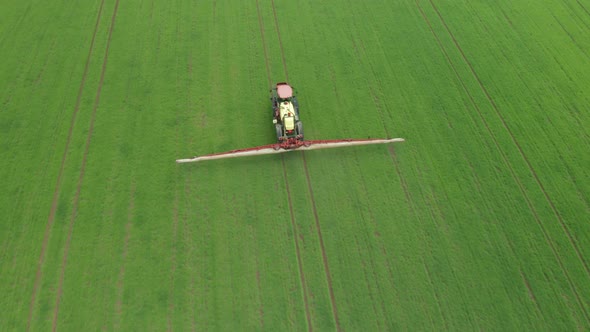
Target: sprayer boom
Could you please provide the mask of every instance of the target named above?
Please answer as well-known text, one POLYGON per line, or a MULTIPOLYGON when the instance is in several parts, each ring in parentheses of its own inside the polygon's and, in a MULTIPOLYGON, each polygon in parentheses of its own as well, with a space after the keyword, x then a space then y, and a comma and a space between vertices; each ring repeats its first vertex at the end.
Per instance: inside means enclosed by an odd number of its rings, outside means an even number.
POLYGON ((401 138, 394 138, 392 139, 353 139, 331 140, 314 140, 304 141, 294 140, 290 142, 286 142, 243 149, 233 150, 225 152, 199 156, 188 159, 179 159, 175 161, 178 163, 185 163, 219 159, 233 158, 253 156, 283 153, 296 150, 312 150, 332 148, 355 146, 377 144, 384 144, 405 141, 401 138))

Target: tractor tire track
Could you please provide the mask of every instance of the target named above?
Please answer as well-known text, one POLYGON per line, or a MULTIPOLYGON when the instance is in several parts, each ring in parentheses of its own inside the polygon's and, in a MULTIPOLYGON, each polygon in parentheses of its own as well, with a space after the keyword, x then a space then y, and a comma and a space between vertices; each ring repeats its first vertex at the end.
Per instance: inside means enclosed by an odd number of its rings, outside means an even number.
MULTIPOLYGON (((335 321, 337 331, 341 331, 340 321, 339 321, 337 308, 328 261, 320 226, 318 214, 309 174, 305 153, 301 153, 310 197, 310 201, 312 204, 312 209, 315 221, 316 230, 318 235, 326 279, 328 285, 333 317, 335 321)), ((273 12, 275 27, 281 50, 281 59, 287 81, 288 81, 288 72, 280 33, 274 0, 271 0, 271 4, 273 12)), ((283 160, 284 173, 286 173, 286 167, 283 160)))
MULTIPOLYGON (((191 332, 198 331, 197 324, 197 310, 195 309, 197 304, 195 300, 197 297, 197 284, 196 277, 193 273, 190 277, 188 293, 189 297, 189 307, 191 332)), ((194 247, 192 244, 194 239, 190 230, 188 219, 188 213, 183 216, 183 235, 184 242, 189 244, 187 252, 189 258, 186 263, 192 266, 194 262, 193 258, 196 255, 194 247)), ((192 175, 186 177, 184 185, 184 197, 191 197, 192 191, 190 188, 192 181, 192 175)), ((192 201, 185 199, 187 211, 192 211, 192 201)))
MULTIPOLYGON (((187 252, 187 256, 188 256, 186 264, 189 266, 196 266, 199 262, 195 262, 194 257, 197 257, 197 251, 194 244, 194 235, 189 224, 189 213, 185 213, 183 217, 183 240, 188 245, 187 252)), ((191 331, 199 331, 197 320, 197 309, 196 311, 197 304, 196 299, 198 299, 197 293, 197 277, 194 273, 190 278, 189 289, 188 291, 189 295, 190 319, 191 327, 191 331)), ((184 192, 186 211, 193 211, 193 201, 189 198, 193 197, 192 183, 194 183, 192 174, 185 177, 184 192)))
MULTIPOLYGON (((417 212, 414 201, 412 197, 407 183, 401 171, 394 146, 390 145, 388 148, 388 153, 393 165, 401 187, 403 191, 410 213, 413 214, 422 225, 423 223, 422 219, 417 212)), ((387 137, 391 137, 389 130, 386 125, 385 113, 388 113, 383 110, 381 102, 371 82, 366 81, 366 85, 369 87, 369 91, 384 131, 387 137)), ((440 297, 434 285, 430 272, 424 262, 426 276, 432 289, 437 308, 442 318, 445 329, 448 329, 447 319, 440 300, 440 297)), ((359 47, 352 37, 353 49, 360 64, 361 55, 360 52, 367 53, 361 39, 360 44, 359 47)), ((371 62, 369 60, 368 64, 372 74, 377 79, 377 73, 371 62)), ((390 267, 388 267, 391 278, 393 274, 390 267)), ((382 246, 382 252, 386 253, 385 248, 382 246)), ((436 219, 432 220, 436 223, 436 219)), ((471 324, 474 323, 470 320, 471 324)))
MULTIPOLYGON (((545 325, 545 317, 542 312, 538 301, 531 286, 531 285, 522 268, 519 263, 518 271, 521 277, 530 299, 533 304, 538 315, 545 325)), ((511 240, 507 237, 506 232, 503 232, 503 236, 510 249, 511 252, 514 257, 517 257, 516 250, 511 240)))
MULTIPOLYGON (((412 205, 412 200, 404 178, 399 168, 399 167, 393 146, 388 146, 388 153, 392 161, 405 196, 406 200, 411 207, 412 205)), ((389 131, 386 126, 382 108, 381 109, 381 104, 370 82, 366 80, 366 84, 369 88, 370 95, 374 104, 384 131, 387 137, 390 137, 389 131)), ((390 282, 394 290, 395 290, 394 276, 393 269, 388 259, 390 256, 384 244, 381 242, 381 251, 384 256, 390 282)), ((351 40, 357 61, 361 64, 361 56, 360 52, 362 47, 363 52, 365 51, 361 41, 361 45, 357 45, 354 38, 351 38, 351 40)), ((375 228, 377 226, 376 219, 370 205, 368 205, 369 214, 375 228)), ((446 317, 438 302, 437 303, 439 311, 443 312, 441 316, 443 319, 445 326, 447 326, 446 317)), ((373 66, 369 63, 372 74, 376 77, 376 74, 373 66)), ((366 196, 368 196, 365 184, 363 179, 363 187, 366 196)), ((358 158, 355 157, 356 163, 359 163, 358 158)), ((416 216, 415 211, 411 210, 416 216)))
POLYGON ((176 246, 177 240, 178 218, 179 202, 178 185, 176 189, 175 199, 173 205, 173 243, 171 262, 171 270, 169 294, 168 298, 169 300, 168 310, 167 317, 167 331, 172 331, 172 318, 174 314, 174 294, 175 278, 175 274, 177 267, 177 250, 176 246))
POLYGON ((36 77, 36 78, 33 84, 37 86, 41 84, 43 80, 44 74, 47 68, 50 58, 54 55, 55 47, 56 43, 57 45, 57 40, 54 38, 49 48, 49 51, 39 72, 36 77))
MULTIPOLYGON (((415 204, 412 198, 406 181, 401 172, 394 147, 392 146, 388 147, 390 156, 395 167, 394 167, 404 193, 409 208, 411 212, 418 220, 422 225, 424 224, 421 218, 417 212, 415 204)), ((435 302, 438 310, 441 316, 446 330, 448 330, 447 318, 443 309, 440 298, 432 278, 432 276, 424 260, 423 261, 423 266, 425 270, 428 281, 432 289, 435 302)), ((473 323, 470 319, 470 323, 473 324, 473 323)), ((426 243, 426 239, 423 241, 426 243)), ((425 237, 424 232, 423 235, 425 237)))
POLYGON ((259 0, 256 0, 256 4, 258 17, 258 20, 262 42, 263 49, 264 53, 264 57, 266 69, 267 78, 268 86, 270 87, 272 86, 271 73, 269 59, 267 49, 267 45, 265 40, 264 27, 262 16, 260 10, 259 0))
POLYGON ((303 162, 304 169, 306 177, 309 195, 315 222, 315 226, 319 240, 322 257, 323 264, 331 302, 332 307, 332 311, 333 317, 335 321, 337 331, 342 331, 340 324, 337 306, 332 283, 331 275, 329 267, 328 260, 322 235, 321 228, 317 211, 315 200, 311 183, 310 178, 308 167, 304 151, 301 154, 303 162))
POLYGON ((101 18, 105 0, 101 0, 93 33, 79 89, 73 114, 71 119, 63 155, 61 161, 56 184, 54 191, 50 212, 46 225, 41 249, 36 271, 36 275, 30 302, 26 331, 30 330, 36 299, 42 277, 42 268, 44 263, 47 247, 55 219, 65 164, 71 141, 74 126, 80 107, 83 92, 89 68, 90 62, 93 52, 98 28, 101 18))
MULTIPOLYGON (((376 282, 376 286, 380 296, 380 304, 384 317, 383 317, 386 324, 393 326, 390 322, 382 294, 385 294, 377 280, 376 269, 373 257, 372 258, 369 250, 370 262, 373 278, 376 282)), ((375 240, 379 243, 381 251, 384 257, 389 276, 389 282, 393 290, 396 291, 391 265, 388 260, 389 255, 382 240, 375 240)), ((370 221, 374 229, 375 229, 373 238, 377 239, 381 236, 377 230, 379 228, 370 203, 366 205, 370 221)), ((336 86, 336 81, 334 68, 331 65, 330 70, 330 75, 333 86, 333 90, 336 96, 336 100, 340 100, 340 95, 336 86)), ((369 203, 370 201, 365 177, 361 171, 360 174, 362 186, 362 190, 369 203)), ((354 161, 358 169, 362 169, 357 153, 353 153, 354 161)), ((366 274, 364 275, 370 292, 370 289, 366 274)), ((376 322, 379 330, 384 330, 379 326, 380 322, 376 322)), ((370 241, 370 236, 366 234, 367 241, 370 241)), ((357 244, 357 250, 360 258, 360 251, 357 244)), ((345 129, 347 135, 349 131, 345 129)))
MULTIPOLYGON (((539 305, 530 284, 523 271, 520 263, 517 258, 516 250, 511 240, 507 237, 506 233, 503 228, 499 228, 502 230, 498 233, 502 236, 508 247, 512 256, 516 261, 518 265, 518 271, 527 290, 529 297, 534 305, 539 317, 543 318, 539 305)), ((463 155, 464 162, 468 164, 471 171, 471 174, 478 190, 479 198, 483 200, 484 196, 480 193, 483 193, 483 187, 480 182, 478 177, 474 166, 466 155, 463 155)), ((492 220, 500 220, 493 211, 489 210, 491 212, 492 220)), ((441 213, 443 212, 439 210, 441 213)))
MULTIPOLYGON (((199 331, 211 324, 207 318, 207 312, 213 307, 209 301, 212 295, 209 282, 212 278, 207 263, 207 258, 211 250, 210 243, 206 240, 212 238, 211 230, 206 222, 210 215, 209 207, 203 202, 199 187, 199 180, 195 181, 195 172, 189 171, 187 175, 183 172, 184 183, 181 196, 183 202, 182 209, 182 237, 185 255, 183 266, 188 269, 189 276, 187 277, 188 289, 187 295, 189 308, 188 312, 191 331, 199 331), (195 215, 191 211, 199 211, 195 215)), ((202 97, 195 101, 189 84, 187 92, 187 106, 184 113, 184 119, 193 119, 188 124, 190 128, 203 128, 207 121, 206 114, 202 113, 198 119, 191 116, 195 106, 206 103, 202 97)), ((189 54, 188 66, 187 68, 191 82, 197 82, 198 73, 194 72, 194 52, 191 47, 189 54)), ((184 141, 191 151, 195 151, 196 137, 190 134, 188 142, 184 141)), ((200 179, 207 179, 210 175, 205 167, 197 173, 200 179)), ((192 31, 199 30, 196 18, 192 22, 192 31)), ((178 144, 184 144, 179 139, 178 144)))
MULTIPOLYGON (((411 197, 408 185, 400 169, 394 145, 388 146, 389 155, 391 159, 399 181, 403 191, 410 211, 418 220, 422 225, 423 222, 417 211, 413 198, 411 197)), ((447 318, 445 314, 437 291, 433 281, 430 272, 427 267, 425 262, 423 262, 427 277, 432 289, 437 308, 442 317, 444 326, 448 331, 447 318)), ((390 137, 389 132, 385 124, 380 103, 375 94, 373 88, 369 84, 371 95, 372 97, 380 118, 387 136, 390 137)), ((370 66, 372 71, 373 69, 372 64, 370 66)))
MULTIPOLYGON (((189 267, 197 265, 194 259, 197 255, 195 248, 195 238, 190 226, 189 225, 189 213, 187 212, 182 215, 182 223, 183 229, 182 234, 183 241, 186 246, 186 260, 184 264, 189 267)), ((197 305, 195 300, 198 299, 196 288, 196 284, 197 284, 195 275, 194 274, 190 276, 188 288, 188 303, 190 310, 189 309, 191 331, 197 331, 196 310, 195 309, 197 305)), ((192 173, 189 175, 184 175, 185 179, 183 187, 184 207, 184 211, 193 211, 193 200, 190 199, 193 195, 191 183, 194 183, 192 173)))
POLYGON ((440 49, 468 97, 471 103, 477 112, 480 119, 484 125, 491 139, 502 158, 504 163, 518 187, 526 202, 530 212, 533 214, 534 218, 542 233, 546 243, 550 248, 571 289, 586 320, 590 322, 588 315, 580 296, 577 291, 571 278, 565 267, 551 238, 543 225, 537 212, 529 198, 523 185, 516 174, 512 166, 510 165, 506 156, 488 124, 473 97, 462 79, 435 31, 430 21, 420 5, 418 0, 416 0, 416 4, 424 20, 428 26, 436 41, 440 49))
POLYGON ((64 251, 58 290, 56 298, 56 302, 54 311, 53 326, 53 331, 55 331, 57 327, 57 321, 61 297, 63 290, 63 285, 69 250, 73 233, 73 229, 78 211, 78 206, 81 189, 83 182, 89 149, 93 132, 96 114, 100 100, 101 91, 103 86, 111 40, 115 21, 119 4, 119 0, 117 0, 114 9, 110 24, 108 37, 104 56, 100 78, 97 90, 89 128, 86 140, 85 148, 77 185, 77 189, 75 194, 69 228, 65 247, 64 251))
MULTIPOLYGON (((255 251, 254 258, 255 262, 254 263, 256 272, 255 275, 257 291, 257 298, 259 303, 258 308, 258 312, 260 328, 262 330, 264 330, 265 321, 264 318, 265 313, 264 310, 264 304, 263 300, 261 283, 260 264, 259 259, 258 248, 257 247, 253 250, 255 251)), ((250 235, 250 241, 254 244, 258 243, 258 241, 254 227, 251 225, 249 225, 248 228, 250 235)), ((236 221, 239 222, 239 218, 236 218, 236 221)))
POLYGON ((259 266, 258 257, 256 257, 256 275, 257 285, 258 295, 259 293, 258 299, 260 303, 260 305, 258 309, 259 315, 260 328, 264 331, 264 304, 262 298, 262 290, 260 280, 260 273, 259 266))
POLYGON ((122 313, 122 306, 124 290, 124 284, 129 244, 133 222, 135 207, 135 199, 136 185, 134 179, 131 185, 129 203, 128 207, 127 222, 125 228, 125 235, 122 254, 122 260, 120 269, 116 284, 115 311, 113 322, 113 330, 116 331, 120 330, 122 313))
MULTIPOLYGON (((288 183, 287 170, 284 154, 282 157, 282 165, 283 173, 289 208, 290 218, 294 234, 294 239, 296 250, 296 259, 297 257, 299 275, 302 289, 304 306, 306 317, 308 331, 313 331, 313 327, 309 303, 309 296, 303 266, 299 243, 299 233, 295 219, 293 205, 290 191, 288 183)), ((256 0, 257 13, 258 15, 258 20, 264 53, 264 57, 266 68, 267 80, 269 87, 272 86, 270 63, 267 50, 267 46, 264 35, 264 26, 260 9, 259 0, 256 0)), ((276 13, 274 7, 273 3, 273 13, 276 13)), ((275 24, 276 22, 276 14, 275 15, 275 24)))
MULTIPOLYGON (((381 103, 371 82, 365 79, 366 84, 369 88, 370 95, 374 104, 382 126, 387 138, 391 138, 390 131, 385 124, 392 121, 386 121, 384 113, 388 113, 382 109, 381 103)), ((388 151, 393 163, 401 183, 405 183, 395 156, 395 151, 393 146, 389 146, 388 151)), ((360 39, 360 46, 358 46, 354 38, 351 38, 353 49, 356 55, 357 60, 361 65, 361 51, 366 54, 366 51, 364 45, 360 39)), ((369 60, 368 63, 369 67, 374 78, 377 79, 377 73, 374 67, 369 60)), ((410 203, 412 199, 406 191, 406 197, 410 203)))
MULTIPOLYGON (((195 257, 194 248, 194 238, 190 230, 188 220, 189 212, 185 212, 182 217, 182 231, 184 243, 187 245, 186 251, 188 257, 185 263, 185 266, 195 266, 193 257, 195 257)), ((188 291, 189 297, 190 317, 191 331, 197 331, 196 312, 195 308, 196 288, 195 275, 190 276, 188 291)), ((184 196, 184 211, 193 211, 192 201, 187 198, 192 197, 191 184, 194 183, 192 177, 192 172, 189 176, 184 175, 184 186, 183 190, 184 196)), ((187 94, 187 106, 184 114, 190 119, 189 112, 195 107, 189 87, 187 94)), ((189 55, 187 71, 191 80, 194 80, 193 63, 193 51, 191 48, 189 55)), ((194 144, 194 137, 191 136, 188 145, 192 148, 194 144)), ((179 152, 181 143, 180 139, 180 135, 178 135, 177 142, 179 152)), ((196 32, 195 20, 192 21, 192 30, 196 32)))
MULTIPOLYGON (((211 271, 211 263, 208 259, 213 251, 213 246, 206 240, 214 237, 211 223, 206 222, 211 220, 211 214, 201 197, 197 196, 197 204, 203 208, 203 220, 205 224, 203 229, 197 229, 196 232, 202 236, 198 248, 198 252, 201 253, 199 262, 201 267, 200 271, 201 289, 200 299, 201 301, 203 317, 202 316, 201 326, 209 326, 214 321, 214 317, 207 317, 206 313, 215 310, 215 302, 209 300, 214 296, 215 292, 210 281, 215 277, 215 272, 211 271)), ((210 176, 209 172, 205 172, 204 178, 208 178, 210 176)), ((230 289, 232 280, 230 280, 230 289)), ((233 299, 231 303, 235 303, 233 299)), ((197 185, 197 192, 199 188, 197 185)))
MULTIPOLYGON (((370 283, 367 271, 368 268, 366 262, 362 258, 362 254, 360 249, 361 245, 359 242, 358 237, 354 235, 355 244, 355 248, 360 261, 362 266, 364 280, 371 303, 372 309, 376 319, 377 331, 384 331, 381 320, 377 318, 379 318, 379 314, 376 305, 376 299, 373 293, 374 293, 370 283)), ((373 278, 375 278, 374 271, 374 267, 372 264, 372 260, 370 260, 373 274, 373 278)), ((379 301, 383 310, 384 309, 382 301, 379 301)), ((387 311, 382 311, 385 316, 387 311)))
MULTIPOLYGON (((546 324, 545 319, 533 290, 528 279, 525 274, 519 261, 518 271, 521 278, 531 301, 535 305, 535 309, 543 324, 546 324)), ((517 250, 514 246, 513 242, 508 238, 507 233, 503 230, 499 233, 504 239, 508 246, 513 257, 518 257, 517 250)))
POLYGON ((588 277, 590 277, 590 269, 583 257, 578 245, 564 221, 562 217, 541 181, 539 177, 518 141, 499 110, 496 104, 478 76, 471 63, 467 58, 463 50, 457 41, 438 9, 434 4, 432 0, 428 0, 449 35, 453 41, 453 43, 461 55, 462 59, 469 68, 471 73, 478 83, 480 88, 486 97, 509 136, 519 152, 520 156, 525 162, 530 173, 533 175, 534 179, 557 219, 562 229, 566 235, 571 245, 576 253, 578 259, 583 266, 588 277))
POLYGON ((290 215, 291 224, 293 232, 293 236, 295 244, 296 250, 296 254, 301 285, 302 285, 305 310, 308 327, 308 331, 313 331, 313 328, 309 306, 309 297, 308 290, 303 269, 303 265, 301 255, 299 243, 299 234, 298 227, 295 221, 294 213, 291 195, 288 180, 286 165, 285 161, 285 157, 283 154, 281 159, 282 163, 283 173, 288 202, 290 215))
POLYGON ((579 0, 576 0, 576 4, 580 7, 581 11, 579 9, 573 8, 576 6, 572 3, 571 3, 567 0, 562 0, 560 1, 564 7, 568 9, 569 13, 567 13, 573 16, 579 20, 577 23, 583 25, 586 30, 590 30, 590 25, 586 22, 588 17, 587 17, 590 13, 584 6, 584 5, 579 2, 579 0))
MULTIPOLYGON (((565 168, 567 174, 572 185, 576 190, 578 196, 581 202, 585 205, 586 209, 590 212, 590 204, 588 199, 584 195, 578 184, 578 182, 572 172, 570 167, 567 163, 563 162, 563 158, 561 153, 558 153, 558 157, 562 163, 565 168)), ((568 113, 575 122, 581 128, 585 127, 582 120, 568 107, 568 113)), ((556 62, 562 72, 570 82, 575 80, 569 75, 564 67, 558 62, 556 62)), ((508 57, 502 48, 500 51, 506 60, 510 62, 509 55, 508 57)), ((552 16, 562 28, 563 30, 567 32, 564 26, 560 23, 555 15, 552 16)), ((574 12, 574 10, 568 3, 564 2, 564 4, 570 11, 574 12)), ((590 136, 589 136, 584 133, 580 133, 586 140, 590 140, 590 136)), ((505 19, 509 20, 501 7, 498 7, 504 15, 505 19)), ((485 24, 483 20, 478 16, 478 19, 481 24, 485 24)), ((541 108, 543 107, 537 100, 537 106, 541 108)), ((581 48, 580 45, 576 44, 577 48, 581 48)), ((548 120, 552 125, 553 123, 549 118, 548 120)), ((520 81, 525 83, 521 77, 520 81)), ((572 35, 569 37, 573 39, 572 35)))
POLYGON ((578 0, 576 0, 576 2, 589 17, 590 15, 590 11, 578 0))
POLYGON ((533 291, 529 281, 521 269, 519 269, 519 273, 526 287, 529 297, 534 304, 536 309, 539 310, 538 305, 538 303, 535 295, 533 291))
MULTIPOLYGON (((438 312, 442 318, 442 321, 444 326, 444 330, 449 330, 447 316, 444 311, 440 296, 435 283, 433 280, 433 276, 423 255, 422 260, 422 264, 429 284, 432 290, 432 294, 434 298, 438 312)), ((400 171, 398 171, 398 176, 408 203, 409 208, 412 214, 414 214, 420 223, 424 226, 423 219, 418 214, 416 206, 410 195, 407 183, 402 176, 400 171)), ((435 213, 429 208, 429 213, 431 218, 438 228, 447 228, 438 223, 435 213)), ((398 170, 397 165, 398 165, 397 156, 393 146, 391 146, 390 154, 396 167, 396 171, 398 170)), ((422 231, 422 235, 424 238, 424 243, 428 243, 426 234, 422 231)), ((470 316, 469 323, 475 328, 475 326, 473 321, 470 316)), ((418 167, 417 171, 420 176, 422 176, 422 172, 418 167)), ((434 329, 434 323, 431 316, 430 318, 434 329)), ((423 196, 425 199, 429 199, 427 197, 423 196)))
MULTIPOLYGON (((177 267, 178 220, 179 212, 179 186, 177 181, 174 189, 175 195, 173 206, 172 226, 173 230, 170 276, 170 281, 168 295, 167 331, 172 331, 173 329, 172 318, 174 314, 174 297, 175 275, 177 267)), ((176 155, 180 155, 181 144, 178 124, 181 122, 177 114, 176 113, 176 124, 174 133, 176 144, 176 155)), ((177 95, 181 94, 180 74, 182 71, 179 65, 179 59, 177 56, 176 63, 176 77, 175 84, 177 95)), ((182 44, 182 34, 179 30, 179 22, 177 22, 176 31, 177 40, 179 44, 182 44)), ((188 76, 192 75, 192 60, 188 60, 188 76)), ((190 102, 187 97, 187 104, 190 104, 190 102)))
POLYGON ((281 36, 279 28, 278 20, 275 5, 274 0, 271 0, 271 4, 273 12, 275 28, 276 28, 281 54, 282 62, 286 80, 288 83, 289 79, 288 76, 288 72, 285 59, 285 55, 281 36))
POLYGON ((29 4, 22 14, 21 12, 19 19, 18 17, 18 19, 15 24, 11 25, 11 30, 9 31, 7 27, 6 32, 5 32, 0 40, 0 47, 4 48, 3 47, 3 44, 7 37, 8 36, 13 36, 16 31, 20 31, 20 27, 24 20, 28 15, 33 5, 34 4, 30 3, 29 4))
POLYGON ((437 287, 433 281, 432 274, 426 263, 423 258, 422 263, 423 267, 428 278, 429 283, 431 287, 433 290, 433 294, 440 314, 443 319, 444 330, 448 331, 450 330, 447 321, 445 313, 442 309, 440 297, 437 291, 436 292, 437 287))
MULTIPOLYGON (((308 167, 304 151, 301 154, 306 177, 309 195, 315 222, 316 229, 319 240, 325 274, 329 292, 333 318, 334 319, 337 332, 342 330, 340 323, 333 285, 326 252, 321 230, 315 199, 313 193, 308 167)), ((281 50, 281 59, 283 66, 286 79, 288 80, 288 74, 283 46, 275 7, 274 0, 271 0, 271 4, 273 12, 275 27, 281 50)), ((284 171, 286 172, 286 168, 283 162, 284 171)))
MULTIPOLYGON (((92 261, 96 262, 100 259, 106 256, 111 257, 117 249, 111 245, 114 237, 112 233, 104 230, 110 230, 115 228, 117 224, 114 215, 114 207, 117 199, 112 195, 107 195, 101 205, 105 207, 101 212, 102 217, 99 221, 101 225, 101 229, 97 235, 96 240, 96 245, 94 248, 92 261)), ((118 178, 120 169, 118 163, 120 159, 113 158, 111 164, 108 179, 105 185, 105 193, 111 193, 118 188, 118 178)), ((101 313, 98 319, 102 322, 101 327, 103 330, 107 330, 107 325, 112 315, 104 308, 110 308, 109 304, 105 304, 100 306, 101 313)), ((112 294, 104 292, 101 296, 101 302, 105 302, 112 297, 112 294)), ((84 275, 90 277, 96 269, 85 269, 84 275)), ((87 289, 91 288, 87 283, 87 289)), ((92 266, 98 266, 96 264, 92 266)))
MULTIPOLYGON (((260 274, 260 266, 259 262, 258 255, 255 256, 256 272, 256 277, 258 296, 258 300, 260 304, 258 309, 259 315, 260 330, 264 330, 264 304, 262 294, 262 289, 260 279, 261 281, 260 274)), ((256 237, 253 234, 254 241, 253 243, 257 243, 256 241, 256 237)), ((252 235, 255 231, 251 228, 252 235)))
POLYGON ((174 306, 173 295, 175 280, 175 274, 177 266, 177 250, 176 245, 178 237, 177 237, 179 206, 179 195, 178 193, 179 189, 177 184, 175 191, 175 198, 173 204, 173 216, 172 220, 173 234, 173 246, 171 256, 171 270, 169 293, 169 303, 168 308, 167 321, 168 325, 167 330, 170 331, 172 330, 172 318, 174 311, 174 306))

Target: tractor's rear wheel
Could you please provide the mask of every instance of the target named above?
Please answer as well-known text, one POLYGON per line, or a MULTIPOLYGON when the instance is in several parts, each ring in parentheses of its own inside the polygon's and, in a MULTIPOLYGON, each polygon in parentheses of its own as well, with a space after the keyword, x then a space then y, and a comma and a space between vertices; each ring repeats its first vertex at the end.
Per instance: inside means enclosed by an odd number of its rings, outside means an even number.
POLYGON ((297 121, 296 124, 297 134, 301 136, 300 137, 302 140, 304 136, 303 135, 303 128, 302 123, 301 121, 297 121))
POLYGON ((277 137, 277 140, 281 140, 280 139, 283 135, 283 129, 281 124, 275 124, 275 128, 277 137))

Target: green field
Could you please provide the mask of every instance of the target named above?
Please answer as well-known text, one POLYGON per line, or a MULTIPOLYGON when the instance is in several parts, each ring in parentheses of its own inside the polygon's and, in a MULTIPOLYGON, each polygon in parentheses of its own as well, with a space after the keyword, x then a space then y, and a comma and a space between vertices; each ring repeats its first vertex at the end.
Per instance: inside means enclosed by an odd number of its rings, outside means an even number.
POLYGON ((132 331, 243 330, 385 331, 410 330, 566 331, 590 329, 590 4, 588 0, 509 1, 372 0, 292 1, 270 0, 198 1, 110 0, 68 1, 0 0, 0 295, 0 330, 132 331), (297 89, 307 139, 403 137, 406 143, 305 152, 177 165, 175 159, 275 142, 268 90, 274 83, 287 80, 297 89))

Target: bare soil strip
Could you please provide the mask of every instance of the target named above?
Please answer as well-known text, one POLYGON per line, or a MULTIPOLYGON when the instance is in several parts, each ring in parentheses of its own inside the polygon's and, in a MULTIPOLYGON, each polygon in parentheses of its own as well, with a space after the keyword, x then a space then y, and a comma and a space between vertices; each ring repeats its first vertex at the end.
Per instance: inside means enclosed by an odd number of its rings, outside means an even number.
POLYGON ((569 229, 563 220, 562 217, 539 178, 531 163, 524 153, 524 151, 516 139, 512 131, 507 124, 505 120, 491 96, 483 84, 481 80, 475 71, 471 63, 467 58, 463 50, 457 41, 454 35, 449 28, 444 19, 433 2, 429 0, 430 4, 437 14, 445 29, 453 41, 454 45, 460 53, 462 58, 469 68, 472 74, 478 83, 479 86, 494 110, 496 115, 500 120, 504 128, 509 135, 512 141, 517 148, 521 156, 535 180, 558 220, 570 243, 574 249, 579 260, 584 267, 586 273, 590 278, 590 270, 580 251, 578 246, 569 229))
POLYGON ((309 172, 305 156, 305 153, 301 153, 302 158, 310 197, 310 200, 312 204, 312 209, 315 221, 316 230, 318 235, 324 268, 325 273, 332 306, 333 317, 335 321, 337 331, 341 331, 341 329, 335 297, 332 284, 331 274, 329 268, 328 260, 323 239, 318 215, 314 196, 310 179, 309 172))
POLYGON ((427 17, 421 7, 418 0, 416 0, 416 4, 422 16, 436 40, 447 61, 453 70, 455 75, 459 81, 479 116, 494 144, 502 157, 504 163, 510 172, 513 179, 518 186, 526 202, 529 209, 533 215, 537 224, 542 231, 545 241, 552 251, 560 267, 566 278, 571 289, 575 296, 579 306, 588 322, 588 314, 574 285, 568 272, 565 268, 552 240, 542 223, 532 203, 529 198, 523 185, 516 174, 513 168, 508 161, 506 156, 479 108, 458 72, 445 49, 427 17))
POLYGON ((74 111, 71 119, 63 155, 62 157, 56 185, 53 195, 52 203, 44 234, 42 246, 37 266, 36 276, 32 293, 26 329, 29 332, 37 295, 42 277, 42 269, 44 262, 47 247, 52 228, 55 218, 59 197, 63 173, 75 122, 79 109, 89 67, 90 61, 93 51, 97 32, 101 17, 104 4, 104 0, 102 0, 100 4, 96 21, 81 81, 79 88, 74 111))
POLYGON ((119 0, 117 0, 115 4, 110 26, 101 73, 100 79, 96 95, 89 128, 81 167, 76 191, 73 204, 66 244, 64 252, 58 290, 56 298, 53 321, 53 331, 55 331, 57 327, 57 322, 61 297, 63 290, 63 284, 68 255, 78 208, 79 198, 82 185, 85 173, 85 170, 89 148, 93 132, 97 109, 100 101, 100 97, 106 69, 110 44, 112 38, 112 34, 119 4, 119 0))

